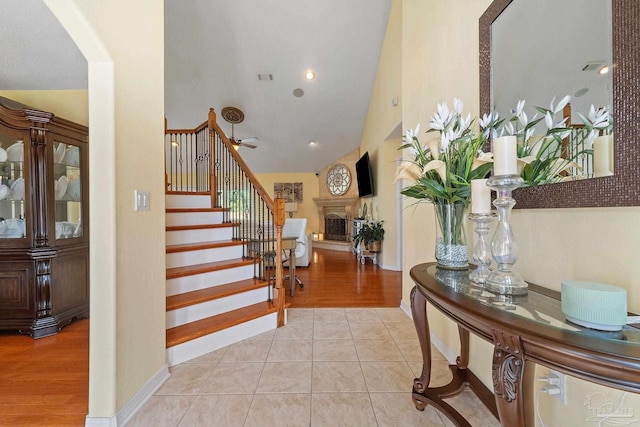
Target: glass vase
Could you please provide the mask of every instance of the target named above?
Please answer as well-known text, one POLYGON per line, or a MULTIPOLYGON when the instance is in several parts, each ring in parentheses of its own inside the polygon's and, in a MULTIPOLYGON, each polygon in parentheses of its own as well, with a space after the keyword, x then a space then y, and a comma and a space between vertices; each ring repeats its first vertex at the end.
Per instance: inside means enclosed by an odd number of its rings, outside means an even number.
POLYGON ((466 206, 462 203, 436 203, 434 207, 436 222, 436 241, 435 256, 438 267, 446 269, 457 270, 463 270, 468 268, 468 253, 466 236, 465 231, 465 210, 466 206))

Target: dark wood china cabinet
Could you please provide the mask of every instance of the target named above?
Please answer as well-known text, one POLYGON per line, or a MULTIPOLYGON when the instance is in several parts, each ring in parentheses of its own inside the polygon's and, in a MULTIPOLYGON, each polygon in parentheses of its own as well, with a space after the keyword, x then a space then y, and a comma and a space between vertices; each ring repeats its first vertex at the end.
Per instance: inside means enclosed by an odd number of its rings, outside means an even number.
POLYGON ((56 333, 75 318, 89 316, 89 220, 88 203, 88 128, 56 116, 52 113, 34 109, 0 96, 0 330, 14 330, 38 338, 56 333))

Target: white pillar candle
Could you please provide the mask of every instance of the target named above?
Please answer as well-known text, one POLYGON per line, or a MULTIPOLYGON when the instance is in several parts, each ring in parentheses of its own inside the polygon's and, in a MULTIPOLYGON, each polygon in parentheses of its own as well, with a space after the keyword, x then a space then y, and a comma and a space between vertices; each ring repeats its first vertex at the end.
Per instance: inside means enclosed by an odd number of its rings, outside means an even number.
POLYGON ((609 138, 609 171, 613 173, 614 173, 615 169, 614 168, 614 157, 615 159, 614 152, 614 135, 610 133, 609 138))
POLYGON ((472 204, 471 208, 471 212, 477 214, 487 214, 491 212, 491 189, 487 185, 487 179, 476 179, 471 181, 471 200, 472 204))
POLYGON ((517 175, 517 141, 515 136, 506 136, 504 137, 500 137, 493 140, 493 176, 512 175, 517 175))
POLYGON ((609 176, 613 174, 610 169, 610 157, 611 137, 607 135, 603 136, 599 136, 594 139, 593 148, 593 159, 594 173, 595 177, 609 176))

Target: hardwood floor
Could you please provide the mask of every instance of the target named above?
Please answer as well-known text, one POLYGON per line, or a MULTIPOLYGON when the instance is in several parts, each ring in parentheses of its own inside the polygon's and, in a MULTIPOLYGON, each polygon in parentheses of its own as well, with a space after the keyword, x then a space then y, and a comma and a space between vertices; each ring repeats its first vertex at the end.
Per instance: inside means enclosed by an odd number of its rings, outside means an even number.
POLYGON ((402 272, 385 270, 373 265, 372 260, 368 258, 363 266, 358 260, 351 252, 342 252, 323 249, 314 249, 309 268, 296 268, 296 274, 304 284, 303 288, 296 286, 295 295, 292 299, 287 293, 287 302, 291 302, 291 307, 295 308, 332 307, 399 307, 402 295, 401 283, 402 279, 402 272))
POLYGON ((27 336, 8 333, 0 333, 0 426, 83 426, 88 409, 88 338, 89 320, 83 319, 74 322, 63 329, 59 334, 35 340, 27 336))
MULTIPOLYGON (((36 340, 26 336, 0 332, 0 426, 83 426, 88 409, 88 340, 89 320, 83 319, 72 323, 56 335, 36 340)), ((286 297, 293 307, 398 307, 401 299, 401 273, 382 269, 373 265, 369 258, 364 266, 349 252, 315 249, 308 268, 298 268, 296 272, 304 284, 304 288, 297 287, 294 298, 286 297)))

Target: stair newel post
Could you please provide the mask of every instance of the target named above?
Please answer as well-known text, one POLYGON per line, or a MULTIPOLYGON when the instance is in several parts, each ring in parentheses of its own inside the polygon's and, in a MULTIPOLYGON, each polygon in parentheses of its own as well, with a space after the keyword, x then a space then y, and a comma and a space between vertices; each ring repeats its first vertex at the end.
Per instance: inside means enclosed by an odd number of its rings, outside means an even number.
POLYGON ((279 191, 274 202, 274 221, 276 229, 275 267, 275 296, 274 300, 277 310, 277 327, 285 326, 284 325, 285 290, 283 286, 282 248, 282 232, 285 221, 285 203, 281 193, 279 191))
POLYGON ((216 137, 215 128, 216 130, 216 114, 214 109, 210 108, 208 116, 208 124, 210 140, 209 157, 209 185, 211 197, 211 207, 219 207, 218 192, 216 174, 216 161, 217 155, 215 147, 216 137))

